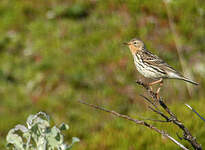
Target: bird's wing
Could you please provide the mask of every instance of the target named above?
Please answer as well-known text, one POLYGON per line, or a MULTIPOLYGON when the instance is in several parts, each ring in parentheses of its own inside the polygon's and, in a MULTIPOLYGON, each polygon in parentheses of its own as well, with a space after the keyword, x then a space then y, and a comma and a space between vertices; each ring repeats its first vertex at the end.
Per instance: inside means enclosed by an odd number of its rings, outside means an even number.
POLYGON ((176 74, 178 76, 183 76, 173 68, 160 58, 157 56, 148 51, 145 51, 143 55, 143 61, 146 63, 150 64, 150 65, 158 67, 161 71, 162 70, 167 74, 171 73, 169 72, 176 74))

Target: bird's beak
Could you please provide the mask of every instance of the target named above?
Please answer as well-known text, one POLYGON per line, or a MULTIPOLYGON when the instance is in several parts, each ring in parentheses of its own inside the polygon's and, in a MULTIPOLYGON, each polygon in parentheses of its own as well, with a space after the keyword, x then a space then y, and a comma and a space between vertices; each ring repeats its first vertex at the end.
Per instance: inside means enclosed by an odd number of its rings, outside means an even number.
POLYGON ((125 45, 131 45, 129 44, 131 43, 127 42, 122 43, 125 45))

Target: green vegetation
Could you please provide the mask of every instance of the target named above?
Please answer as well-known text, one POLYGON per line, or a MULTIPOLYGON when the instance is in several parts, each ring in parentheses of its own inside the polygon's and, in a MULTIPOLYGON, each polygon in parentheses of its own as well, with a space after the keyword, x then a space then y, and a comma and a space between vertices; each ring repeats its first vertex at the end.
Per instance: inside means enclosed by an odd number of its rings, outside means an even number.
POLYGON ((77 137, 73 137, 72 139, 72 143, 69 145, 64 143, 64 137, 61 131, 70 129, 69 128, 68 124, 62 123, 58 128, 55 124, 52 128, 49 122, 50 121, 49 117, 46 113, 42 112, 40 112, 35 115, 31 115, 28 117, 26 122, 27 126, 26 126, 19 124, 10 130, 9 130, 6 140, 7 138, 8 145, 7 143, 7 148, 14 150, 56 150, 54 149, 63 150, 69 150, 72 148, 73 144, 80 141, 77 137))
MULTIPOLYGON (((96 149, 100 150, 149 149, 177 149, 170 141, 143 127, 135 125, 122 119, 117 119, 102 112, 96 111, 76 102, 80 99, 115 110, 120 113, 127 114, 135 118, 153 118, 157 117, 148 110, 144 101, 139 95, 145 92, 135 84, 135 80, 141 77, 135 70, 130 52, 122 43, 134 37, 138 37, 144 40, 150 50, 166 60, 171 65, 178 70, 182 70, 169 26, 166 10, 161 0, 129 0, 125 1, 119 0, 49 0, 0 0, 0 104, 0 149, 4 149, 6 144, 6 136, 9 130, 17 124, 24 122, 29 115, 41 111, 45 111, 54 119, 56 124, 64 122, 70 125, 71 130, 65 133, 65 141, 69 141, 74 135, 82 140, 72 148, 76 150, 92 150, 96 149)), ((161 93, 173 110, 198 139, 199 143, 205 145, 205 133, 204 122, 186 108, 183 103, 188 103, 203 115, 205 104, 205 96, 204 92, 205 86, 205 62, 204 58, 205 36, 205 4, 204 0, 179 0, 172 0, 169 4, 182 46, 182 52, 189 70, 201 85, 194 88, 193 95, 189 96, 184 82, 172 80, 166 81, 161 93)), ((175 138, 178 130, 174 127, 167 129, 175 138)), ((166 129, 169 124, 153 123, 159 127, 166 129)))

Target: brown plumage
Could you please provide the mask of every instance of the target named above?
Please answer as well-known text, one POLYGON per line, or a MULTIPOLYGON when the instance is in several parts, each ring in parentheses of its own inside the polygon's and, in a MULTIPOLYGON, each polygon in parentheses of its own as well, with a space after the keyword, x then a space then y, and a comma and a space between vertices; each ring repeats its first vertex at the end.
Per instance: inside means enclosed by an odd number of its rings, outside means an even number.
POLYGON ((185 77, 174 69, 161 59, 157 56, 148 51, 145 46, 144 42, 143 42, 140 40, 136 39, 132 39, 130 42, 126 43, 128 45, 131 52, 133 56, 135 65, 137 70, 144 76, 147 78, 156 79, 154 80, 159 80, 159 82, 152 82, 155 83, 153 84, 162 82, 164 78, 165 79, 167 78, 170 79, 176 79, 183 80, 190 83, 197 85, 199 84, 185 77))

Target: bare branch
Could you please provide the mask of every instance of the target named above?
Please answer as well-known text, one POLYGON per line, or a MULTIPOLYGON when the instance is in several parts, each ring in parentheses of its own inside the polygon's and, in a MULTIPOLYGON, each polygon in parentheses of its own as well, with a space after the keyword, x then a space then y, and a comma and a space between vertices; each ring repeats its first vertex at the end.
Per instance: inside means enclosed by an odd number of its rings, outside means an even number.
POLYGON ((83 101, 78 101, 81 103, 94 108, 100 110, 114 115, 115 116, 131 121, 135 123, 136 124, 142 125, 148 127, 150 129, 155 131, 159 133, 165 137, 166 137, 172 141, 174 143, 184 150, 189 150, 186 147, 172 137, 164 131, 163 130, 159 130, 159 129, 152 125, 147 123, 147 122, 141 120, 135 119, 132 118, 126 115, 120 114, 112 110, 109 110, 105 108, 95 105, 87 103, 83 101))
POLYGON ((186 104, 185 104, 188 108, 192 110, 199 118, 200 116, 200 120, 201 118, 204 122, 205 120, 195 109, 193 109, 190 105, 186 104))
POLYGON ((156 108, 154 109, 153 107, 149 106, 150 109, 154 112, 160 115, 164 118, 165 118, 166 122, 170 122, 171 121, 169 117, 164 114, 164 113, 160 111, 156 104, 153 102, 151 101, 153 100, 151 100, 146 97, 142 95, 139 96, 141 96, 148 102, 153 106, 156 108))
POLYGON ((141 118, 144 120, 152 121, 157 122, 167 123, 167 121, 165 120, 159 120, 155 119, 143 118, 145 119, 141 118))
MULTIPOLYGON (((160 115, 167 120, 167 121, 172 122, 182 130, 184 134, 183 137, 183 139, 187 140, 192 146, 193 148, 197 150, 201 150, 202 148, 200 144, 198 144, 195 137, 194 138, 188 129, 187 129, 181 121, 179 121, 175 114, 172 112, 164 102, 161 97, 158 100, 157 93, 154 92, 150 90, 149 86, 140 81, 136 81, 136 83, 144 87, 147 91, 149 95, 153 100, 155 102, 159 102, 160 106, 171 116, 169 118, 168 116, 164 114, 159 111, 157 111, 153 109, 152 110, 160 115)), ((144 98, 150 103, 149 101, 150 101, 152 100, 147 100, 149 98, 144 98)), ((156 105, 153 106, 156 107, 156 105)), ((152 102, 151 103, 152 105, 152 102)))

